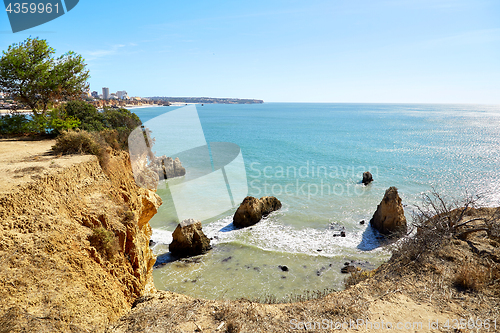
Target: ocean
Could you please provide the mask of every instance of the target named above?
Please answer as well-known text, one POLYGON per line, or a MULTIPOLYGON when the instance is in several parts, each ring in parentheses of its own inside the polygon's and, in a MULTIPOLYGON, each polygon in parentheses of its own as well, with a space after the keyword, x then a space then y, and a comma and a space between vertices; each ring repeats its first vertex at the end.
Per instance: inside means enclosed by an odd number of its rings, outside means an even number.
MULTIPOLYGON (((377 234, 368 223, 389 186, 397 187, 405 208, 405 214, 410 224, 416 206, 422 203, 422 195, 434 189, 448 199, 457 199, 467 194, 482 194, 481 205, 500 206, 500 135, 500 106, 472 105, 263 103, 244 105, 205 104, 196 106, 206 142, 235 142, 241 149, 248 182, 248 195, 259 197, 272 194, 282 202, 283 208, 250 228, 237 230, 232 227, 233 209, 203 222, 203 230, 212 240, 213 249, 196 262, 170 261, 167 252, 177 222, 168 190, 157 190, 164 203, 150 222, 153 229, 154 253, 159 257, 153 275, 156 288, 208 299, 254 299, 271 295, 279 299, 309 291, 329 289, 341 290, 346 275, 339 273, 345 262, 353 260, 364 263, 366 268, 374 268, 390 258, 390 251, 381 244, 377 234), (367 186, 360 184, 364 170, 373 173, 374 182, 367 186), (344 229, 347 237, 337 236, 344 229), (284 265, 289 268, 286 272, 279 268, 284 265)), ((132 109, 144 122, 176 108, 171 106, 132 109)), ((210 190, 197 196, 197 200, 211 200, 210 190)))

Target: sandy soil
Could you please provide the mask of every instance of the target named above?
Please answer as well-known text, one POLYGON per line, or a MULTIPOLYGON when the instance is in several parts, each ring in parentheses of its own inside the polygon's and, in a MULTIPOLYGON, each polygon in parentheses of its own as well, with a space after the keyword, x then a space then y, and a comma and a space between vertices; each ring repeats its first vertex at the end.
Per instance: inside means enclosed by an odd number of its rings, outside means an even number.
POLYGON ((0 194, 7 192, 17 186, 28 182, 34 179, 40 178, 41 175, 53 172, 60 168, 64 168, 82 162, 89 161, 92 156, 88 155, 57 156, 52 153, 51 147, 55 144, 55 140, 27 141, 21 141, 18 139, 0 139, 0 194))

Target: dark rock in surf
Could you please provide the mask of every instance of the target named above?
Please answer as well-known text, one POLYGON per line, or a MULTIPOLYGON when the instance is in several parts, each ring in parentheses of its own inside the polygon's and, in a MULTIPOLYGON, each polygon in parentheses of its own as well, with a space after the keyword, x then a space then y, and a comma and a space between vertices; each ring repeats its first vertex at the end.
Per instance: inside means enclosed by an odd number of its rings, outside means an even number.
POLYGON ((188 257, 206 253, 207 251, 211 249, 210 241, 203 232, 201 222, 192 219, 188 219, 181 222, 172 234, 173 240, 169 247, 171 254, 177 257, 188 257))
POLYGON ((373 181, 373 177, 371 173, 368 171, 366 172, 364 172, 363 175, 362 183, 365 185, 367 185, 373 181))
POLYGON ((284 266, 280 265, 278 267, 283 271, 289 271, 289 268, 287 266, 283 265, 284 266))
POLYGON ((247 227, 255 224, 261 220, 264 217, 268 215, 272 212, 278 210, 282 207, 281 203, 277 198, 270 196, 263 197, 260 199, 254 198, 256 197, 247 196, 240 205, 235 214, 233 218, 233 225, 238 228, 247 227))
POLYGON ((345 273, 344 274, 355 272, 359 270, 359 269, 354 266, 349 264, 350 265, 347 265, 341 268, 341 273, 345 273))

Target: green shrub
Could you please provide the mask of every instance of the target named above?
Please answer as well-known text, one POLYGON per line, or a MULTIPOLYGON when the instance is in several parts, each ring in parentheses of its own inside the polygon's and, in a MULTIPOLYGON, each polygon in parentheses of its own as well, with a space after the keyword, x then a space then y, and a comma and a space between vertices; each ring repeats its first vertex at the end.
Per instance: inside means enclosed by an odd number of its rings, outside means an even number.
POLYGON ((65 113, 59 109, 54 109, 49 112, 47 119, 47 130, 52 134, 60 134, 64 131, 76 128, 81 124, 80 120, 72 116, 69 116, 65 113))
POLYGON ((138 116, 127 109, 122 108, 116 109, 110 108, 106 108, 103 112, 104 123, 105 123, 107 128, 114 129, 128 129, 132 130, 138 126, 142 124, 138 116))
POLYGON ((128 149, 128 137, 133 130, 137 127, 141 125, 142 123, 138 116, 128 110, 123 108, 117 109, 112 109, 108 108, 103 111, 104 123, 107 129, 116 130, 116 140, 120 145, 122 149, 128 149))
POLYGON ((77 129, 78 130, 70 130, 64 131, 56 138, 56 144, 52 148, 54 152, 64 154, 87 154, 100 155, 102 150, 104 149, 103 145, 99 142, 101 138, 86 131, 77 129))
POLYGON ((0 134, 22 134, 28 132, 28 125, 29 121, 30 121, 26 115, 18 113, 12 113, 0 116, 0 134))
POLYGON ((128 149, 128 136, 136 127, 141 125, 141 121, 137 115, 124 108, 105 108, 101 113, 91 104, 84 101, 70 101, 44 114, 30 116, 13 113, 0 117, 0 134, 40 134, 63 135, 56 145, 54 150, 65 154, 82 153, 98 154, 95 143, 104 148, 108 145, 114 149, 128 149), (79 129, 84 131, 69 132, 71 129, 79 129), (88 134, 88 132, 100 134, 88 134))
POLYGON ((122 108, 105 108, 101 113, 92 105, 83 101, 72 101, 65 104, 61 107, 66 115, 80 121, 78 128, 91 132, 100 132, 102 138, 114 149, 126 149, 128 146, 128 137, 134 128, 142 124, 138 116, 126 109, 122 108))
POLYGON ((59 134, 63 131, 77 127, 80 125, 80 121, 72 116, 68 116, 58 109, 55 109, 50 111, 47 115, 38 115, 28 116, 24 114, 14 113, 6 115, 0 117, 0 133, 3 134, 59 134))
POLYGON ((81 129, 92 132, 97 131, 101 131, 105 129, 104 118, 102 114, 91 104, 87 103, 83 101, 71 101, 61 106, 64 110, 67 115, 79 120, 81 123, 78 127, 81 129))

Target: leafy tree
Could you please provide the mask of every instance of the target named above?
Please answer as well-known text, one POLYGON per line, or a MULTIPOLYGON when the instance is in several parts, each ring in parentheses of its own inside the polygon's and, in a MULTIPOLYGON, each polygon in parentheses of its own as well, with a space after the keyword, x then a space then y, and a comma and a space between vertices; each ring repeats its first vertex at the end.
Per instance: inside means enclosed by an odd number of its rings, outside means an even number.
POLYGON ((82 56, 70 51, 56 58, 54 49, 48 46, 46 40, 35 38, 28 38, 23 43, 10 45, 7 51, 3 51, 3 55, 0 59, 0 89, 19 102, 28 105, 36 116, 46 114, 49 104, 57 100, 65 100, 78 99, 88 88, 89 73, 87 69, 82 56))

